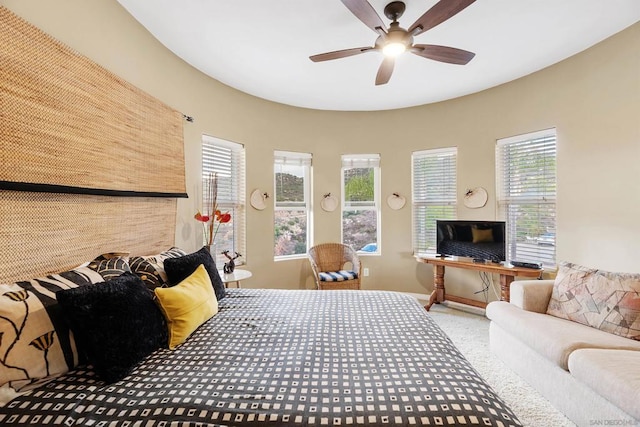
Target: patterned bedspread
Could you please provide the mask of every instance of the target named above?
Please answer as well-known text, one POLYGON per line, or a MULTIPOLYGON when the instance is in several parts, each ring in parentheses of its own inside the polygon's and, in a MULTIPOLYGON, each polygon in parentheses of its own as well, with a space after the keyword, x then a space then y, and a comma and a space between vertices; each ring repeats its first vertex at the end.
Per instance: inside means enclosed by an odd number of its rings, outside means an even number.
POLYGON ((450 425, 521 426, 512 412, 477 373, 416 300, 400 293, 376 291, 306 291, 229 289, 227 298, 220 301, 220 312, 197 330, 186 343, 174 351, 160 350, 149 356, 124 380, 107 386, 95 378, 90 369, 77 369, 25 395, 18 397, 0 409, 0 425, 187 426, 227 426, 450 425))

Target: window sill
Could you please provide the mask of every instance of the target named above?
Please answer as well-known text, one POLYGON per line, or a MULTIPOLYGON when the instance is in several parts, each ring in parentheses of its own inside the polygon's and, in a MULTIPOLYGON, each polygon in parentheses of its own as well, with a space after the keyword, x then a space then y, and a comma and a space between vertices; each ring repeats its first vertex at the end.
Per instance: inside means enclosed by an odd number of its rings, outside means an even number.
POLYGON ((380 256, 382 255, 381 252, 356 252, 359 257, 367 257, 380 256))
POLYGON ((293 260, 308 259, 308 255, 305 253, 306 254, 302 254, 290 255, 274 257, 274 261, 277 262, 293 260))

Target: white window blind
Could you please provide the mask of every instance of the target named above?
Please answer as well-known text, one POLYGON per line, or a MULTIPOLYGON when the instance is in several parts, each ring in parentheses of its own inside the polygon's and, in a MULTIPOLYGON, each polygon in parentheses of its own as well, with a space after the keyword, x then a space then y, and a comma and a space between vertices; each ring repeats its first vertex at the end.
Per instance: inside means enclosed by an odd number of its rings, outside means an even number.
POLYGON ((436 219, 455 219, 457 215, 457 148, 445 148, 413 152, 412 157, 412 191, 413 213, 413 249, 416 254, 432 252, 436 251, 436 219))
POLYGON ((342 186, 341 204, 342 208, 342 242, 353 247, 357 251, 380 254, 381 219, 380 212, 380 154, 348 154, 341 157, 342 166, 341 170, 342 186))
POLYGON ((230 222, 225 224, 220 224, 215 240, 216 248, 216 265, 220 268, 227 259, 219 253, 224 250, 240 253, 244 256, 238 260, 242 263, 246 260, 246 240, 245 236, 246 224, 245 189, 245 151, 243 145, 206 135, 202 136, 202 172, 203 206, 209 206, 210 202, 207 198, 205 181, 209 175, 215 173, 217 177, 217 202, 220 212, 229 212, 232 218, 230 222))
POLYGON ((274 164, 281 165, 311 166, 312 160, 312 155, 309 153, 294 152, 284 151, 274 151, 274 164))
POLYGON ((342 168, 359 168, 380 167, 380 154, 348 154, 346 155, 342 155, 342 168))
POLYGON ((497 198, 499 211, 507 226, 507 260, 529 261, 540 262, 549 266, 555 265, 556 247, 556 129, 550 129, 542 131, 498 140, 496 148, 497 182, 497 198))
POLYGON ((311 209, 310 205, 311 195, 311 172, 312 154, 304 153, 281 151, 274 151, 274 253, 275 259, 281 259, 305 256, 311 244, 311 209))

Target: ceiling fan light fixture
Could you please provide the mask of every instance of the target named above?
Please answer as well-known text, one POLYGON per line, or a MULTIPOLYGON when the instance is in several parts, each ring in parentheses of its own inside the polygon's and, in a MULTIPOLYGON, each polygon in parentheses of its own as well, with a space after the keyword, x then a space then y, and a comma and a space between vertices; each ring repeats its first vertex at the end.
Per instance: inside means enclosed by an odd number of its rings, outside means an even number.
POLYGON ((371 51, 384 53, 384 58, 378 70, 375 82, 376 86, 386 84, 389 80, 393 71, 397 57, 407 51, 418 56, 428 59, 441 62, 460 65, 465 65, 476 55, 472 52, 446 46, 422 44, 414 44, 414 37, 446 21, 472 4, 477 0, 439 0, 410 26, 408 30, 401 27, 399 21, 406 8, 404 1, 393 1, 385 6, 384 11, 385 16, 392 21, 387 28, 376 11, 368 0, 341 0, 344 5, 364 24, 378 34, 373 47, 364 47, 339 50, 311 56, 311 61, 317 62, 343 58, 371 51))
POLYGON ((382 51, 385 56, 390 57, 396 57, 400 55, 406 51, 406 45, 401 42, 389 42, 383 47, 382 51))

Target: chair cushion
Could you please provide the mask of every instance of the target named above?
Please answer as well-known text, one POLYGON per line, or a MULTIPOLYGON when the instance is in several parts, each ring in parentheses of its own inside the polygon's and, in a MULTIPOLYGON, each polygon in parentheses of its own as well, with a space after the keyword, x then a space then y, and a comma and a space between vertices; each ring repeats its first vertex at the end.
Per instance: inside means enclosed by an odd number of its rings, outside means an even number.
POLYGON ((348 270, 339 270, 341 271, 327 272, 319 272, 320 281, 332 282, 350 280, 359 278, 357 272, 348 270))

